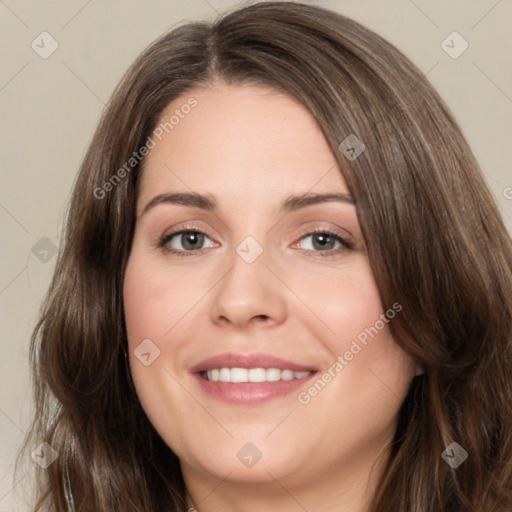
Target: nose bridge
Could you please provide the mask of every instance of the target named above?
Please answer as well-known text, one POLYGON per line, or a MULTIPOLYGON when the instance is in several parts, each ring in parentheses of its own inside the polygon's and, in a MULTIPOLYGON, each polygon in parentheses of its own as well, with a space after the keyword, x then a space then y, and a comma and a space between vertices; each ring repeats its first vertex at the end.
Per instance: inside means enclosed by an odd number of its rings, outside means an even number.
POLYGON ((234 252, 230 259, 231 270, 226 277, 227 284, 231 287, 233 292, 242 296, 244 295, 257 297, 262 294, 267 285, 267 281, 270 273, 267 267, 269 263, 269 253, 267 245, 263 239, 264 234, 262 231, 257 235, 246 235, 234 248, 234 252))
POLYGON ((264 233, 262 232, 257 234, 258 240, 255 236, 251 235, 246 236, 237 246, 235 250, 240 259, 242 259, 247 265, 251 265, 257 261, 258 259, 263 260, 267 259, 268 254, 263 245, 267 245, 265 240, 263 240, 264 233), (261 258, 262 254, 266 252, 265 257, 261 258))
POLYGON ((270 254, 263 239, 265 235, 265 230, 258 230, 258 234, 245 236, 234 248, 229 261, 230 269, 216 288, 216 295, 212 312, 214 322, 222 318, 234 324, 242 325, 257 317, 269 317, 281 322, 284 309, 284 298, 281 294, 282 290, 272 272, 267 267, 270 261, 270 254))

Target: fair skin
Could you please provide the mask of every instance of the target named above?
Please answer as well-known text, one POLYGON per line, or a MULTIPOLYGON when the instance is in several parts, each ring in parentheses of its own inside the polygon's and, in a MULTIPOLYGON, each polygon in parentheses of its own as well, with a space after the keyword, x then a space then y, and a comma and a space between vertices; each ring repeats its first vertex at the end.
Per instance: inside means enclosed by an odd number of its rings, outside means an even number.
MULTIPOLYGON (((211 88, 191 90, 170 104, 162 116, 164 122, 192 96, 198 103, 148 154, 138 198, 136 230, 124 280, 124 301, 132 374, 140 402, 160 436, 179 457, 188 493, 188 503, 200 512, 325 511, 363 512, 384 464, 396 426, 397 413, 416 371, 413 363, 393 339, 386 322, 361 350, 306 404, 298 400, 299 393, 308 391, 365 329, 374 326, 385 311, 368 260, 355 205, 345 201, 327 201, 283 213, 278 210, 289 195, 336 193, 349 195, 341 170, 314 118, 300 103, 269 88, 216 84, 211 88), (265 353, 315 370, 293 392, 280 394, 259 402, 233 403, 206 392, 190 369, 208 357, 230 352, 243 355, 265 353), (172 192, 209 194, 218 203, 215 211, 163 201, 144 211, 153 197, 172 192), (147 338, 160 350, 160 356, 146 367, 133 352, 147 338), (236 249, 250 235, 263 251, 249 264, 236 249), (250 468, 236 454, 248 443, 252 443, 262 455, 250 468), (348 249, 334 236, 323 246, 314 230, 331 231, 351 243, 348 249), (179 234, 166 239, 164 248, 157 245, 162 237, 184 229, 195 228, 196 238, 179 234), (183 258, 169 252, 165 248, 188 253, 183 258)), ((244 246, 254 253, 256 245, 244 246)))

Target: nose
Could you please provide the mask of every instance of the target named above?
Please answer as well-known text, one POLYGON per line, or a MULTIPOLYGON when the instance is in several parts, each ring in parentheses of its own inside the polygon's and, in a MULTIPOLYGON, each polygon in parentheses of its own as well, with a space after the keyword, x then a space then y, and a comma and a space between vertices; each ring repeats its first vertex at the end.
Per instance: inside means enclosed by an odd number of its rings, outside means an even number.
POLYGON ((265 249, 254 261, 246 260, 234 250, 230 260, 231 268, 212 291, 214 295, 212 299, 211 318, 214 323, 221 325, 230 325, 240 330, 250 328, 252 324, 263 322, 269 326, 283 322, 286 316, 285 286, 276 276, 274 269, 270 270, 269 260, 265 249))

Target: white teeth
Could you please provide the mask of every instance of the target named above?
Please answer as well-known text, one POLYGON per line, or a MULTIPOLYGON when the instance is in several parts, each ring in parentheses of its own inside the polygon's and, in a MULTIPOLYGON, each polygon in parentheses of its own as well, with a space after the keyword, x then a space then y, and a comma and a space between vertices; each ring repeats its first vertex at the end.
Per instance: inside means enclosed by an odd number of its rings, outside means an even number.
POLYGON ((231 374, 229 368, 222 368, 220 371, 219 376, 219 380, 223 382, 230 382, 231 378, 230 376, 231 374))
MULTIPOLYGON (((247 369, 239 368, 233 368, 231 369, 230 370, 230 381, 234 383, 247 382, 248 380, 248 371, 247 369)), ((212 380, 214 380, 213 377, 214 377, 212 374, 212 380)))
POLYGON ((212 369, 202 373, 203 377, 207 378, 207 380, 214 381, 238 383, 249 382, 272 382, 280 380, 287 380, 300 379, 308 376, 313 372, 307 371, 302 371, 282 370, 275 368, 253 368, 249 369, 241 368, 228 368, 224 367, 219 369, 212 369))
POLYGON ((248 378, 249 382, 265 382, 266 380, 266 370, 262 368, 250 368, 248 372, 248 378))
POLYGON ((266 380, 269 381, 277 381, 281 379, 281 370, 274 368, 270 368, 266 370, 266 380))

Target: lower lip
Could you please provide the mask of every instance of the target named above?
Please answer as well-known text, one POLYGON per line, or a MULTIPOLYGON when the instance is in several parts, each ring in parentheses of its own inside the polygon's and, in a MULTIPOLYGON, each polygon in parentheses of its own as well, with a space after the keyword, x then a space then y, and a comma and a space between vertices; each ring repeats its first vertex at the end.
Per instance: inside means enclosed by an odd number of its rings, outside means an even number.
POLYGON ((314 376, 316 372, 314 372, 308 376, 303 378, 290 380, 282 380, 271 382, 260 382, 254 383, 250 382, 242 383, 233 383, 216 381, 212 381, 205 379, 199 374, 192 374, 196 378, 203 391, 217 399, 233 404, 253 404, 263 402, 278 397, 287 395, 299 389, 309 380, 314 376))

